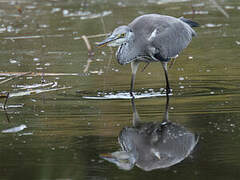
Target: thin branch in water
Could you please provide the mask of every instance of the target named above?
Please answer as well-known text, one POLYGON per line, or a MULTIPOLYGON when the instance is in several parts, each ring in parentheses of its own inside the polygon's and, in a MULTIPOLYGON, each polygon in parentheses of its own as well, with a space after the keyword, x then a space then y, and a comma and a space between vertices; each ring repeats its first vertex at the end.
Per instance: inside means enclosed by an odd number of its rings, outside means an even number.
POLYGON ((83 39, 88 50, 88 54, 89 56, 93 56, 94 55, 94 51, 93 53, 92 48, 88 40, 87 36, 83 35, 82 38, 83 39))
POLYGON ((90 58, 88 58, 87 63, 84 70, 83 71, 84 73, 88 72, 88 70, 92 61, 92 59, 90 58))
POLYGON ((13 77, 11 77, 0 82, 0 84, 3 84, 7 82, 16 78, 17 78, 33 73, 31 72, 27 72, 20 74, 16 75, 13 77))
POLYGON ((214 0, 209 0, 222 14, 227 18, 229 18, 230 17, 228 13, 214 0))
POLYGON ((85 74, 87 72, 89 68, 92 61, 92 56, 94 55, 94 51, 93 53, 92 48, 88 40, 87 36, 83 35, 82 38, 83 39, 88 50, 88 57, 87 64, 84 70, 83 71, 85 74))
MULTIPOLYGON (((103 37, 105 37, 111 34, 109 33, 105 33, 103 34, 91 35, 87 36, 85 36, 89 39, 103 37)), ((84 39, 81 37, 83 36, 79 37, 75 37, 74 40, 84 39)))
POLYGON ((9 94, 9 92, 7 92, 5 99, 5 101, 3 105, 3 109, 6 110, 6 105, 8 100, 9 94))
MULTIPOLYGON (((24 76, 22 75, 31 76, 42 76, 42 72, 30 72, 32 73, 24 72, 3 72, 5 73, 0 72, 0 76, 24 76)), ((44 73, 45 76, 78 76, 82 74, 76 73, 44 73)), ((1 85, 1 81, 0 83, 1 85)))

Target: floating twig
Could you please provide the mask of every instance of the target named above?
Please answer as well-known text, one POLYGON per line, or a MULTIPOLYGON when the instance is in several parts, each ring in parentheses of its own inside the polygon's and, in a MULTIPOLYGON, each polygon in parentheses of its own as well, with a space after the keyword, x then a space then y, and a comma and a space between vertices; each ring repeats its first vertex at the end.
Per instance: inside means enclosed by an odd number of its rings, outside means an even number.
POLYGON ((0 84, 3 84, 7 82, 16 78, 17 78, 33 73, 31 72, 27 72, 19 74, 18 74, 13 77, 11 77, 0 82, 0 84))
POLYGON ((84 70, 83 71, 84 73, 88 72, 88 70, 92 61, 92 59, 90 58, 88 58, 87 63, 84 70))
POLYGON ((87 36, 83 35, 82 38, 84 41, 88 50, 88 58, 86 66, 84 70, 83 71, 85 74, 87 72, 89 68, 92 61, 92 56, 94 55, 94 51, 93 53, 92 48, 88 40, 87 36))
POLYGON ((89 56, 93 56, 94 54, 94 52, 93 52, 90 44, 88 40, 87 36, 83 35, 82 38, 84 41, 88 50, 88 54, 89 56))
MULTIPOLYGON (((105 33, 103 34, 91 35, 87 36, 85 36, 89 39, 103 37, 105 37, 111 34, 109 33, 105 33)), ((83 39, 82 36, 81 37, 77 37, 73 38, 76 40, 81 39, 83 39)))
MULTIPOLYGON (((31 73, 25 72, 3 72, 5 73, 0 73, 0 76, 24 76, 22 75, 29 76, 42 76, 42 73, 40 72, 29 72, 31 73)), ((76 73, 44 73, 45 76, 78 76, 82 74, 76 73)), ((3 81, 1 81, 0 84, 2 84, 1 82, 3 81)))

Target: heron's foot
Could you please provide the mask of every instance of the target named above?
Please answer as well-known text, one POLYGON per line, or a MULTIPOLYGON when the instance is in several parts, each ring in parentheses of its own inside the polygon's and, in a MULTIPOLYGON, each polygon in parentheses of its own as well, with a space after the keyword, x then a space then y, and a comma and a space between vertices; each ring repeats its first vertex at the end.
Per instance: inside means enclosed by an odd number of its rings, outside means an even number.
POLYGON ((166 93, 167 95, 171 93, 173 91, 169 88, 166 88, 166 93))
POLYGON ((166 93, 166 95, 169 95, 172 91, 172 89, 168 88, 164 89, 162 89, 161 92, 161 94, 166 93))
POLYGON ((132 91, 130 91, 130 95, 132 99, 135 99, 134 95, 132 91))

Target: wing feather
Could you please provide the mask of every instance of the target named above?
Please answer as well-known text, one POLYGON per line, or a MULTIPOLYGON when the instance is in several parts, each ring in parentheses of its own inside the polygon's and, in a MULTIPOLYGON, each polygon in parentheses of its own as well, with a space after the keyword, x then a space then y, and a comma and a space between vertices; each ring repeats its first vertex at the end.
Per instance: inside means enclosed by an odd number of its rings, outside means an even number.
POLYGON ((186 25, 180 21, 169 25, 169 27, 165 28, 162 32, 161 30, 157 28, 156 32, 156 36, 150 40, 151 45, 155 48, 156 48, 158 53, 164 58, 170 58, 174 57, 179 54, 182 50, 186 48, 192 39, 193 33, 193 31, 191 27, 186 24, 186 25))
POLYGON ((147 14, 149 15, 144 15, 137 18, 132 22, 129 25, 133 30, 137 38, 136 45, 141 52, 146 52, 146 56, 150 50, 151 55, 157 55, 157 57, 161 57, 164 59, 168 59, 176 56, 185 48, 186 48, 192 39, 193 36, 196 35, 195 31, 186 23, 177 18, 174 17, 155 14, 147 14))

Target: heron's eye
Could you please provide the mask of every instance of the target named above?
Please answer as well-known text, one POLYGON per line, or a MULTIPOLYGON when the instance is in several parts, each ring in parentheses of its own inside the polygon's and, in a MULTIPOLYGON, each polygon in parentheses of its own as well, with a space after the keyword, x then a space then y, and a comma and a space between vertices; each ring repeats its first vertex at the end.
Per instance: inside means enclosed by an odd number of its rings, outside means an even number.
POLYGON ((122 38, 126 36, 125 35, 127 34, 124 33, 120 34, 121 39, 122 38))

